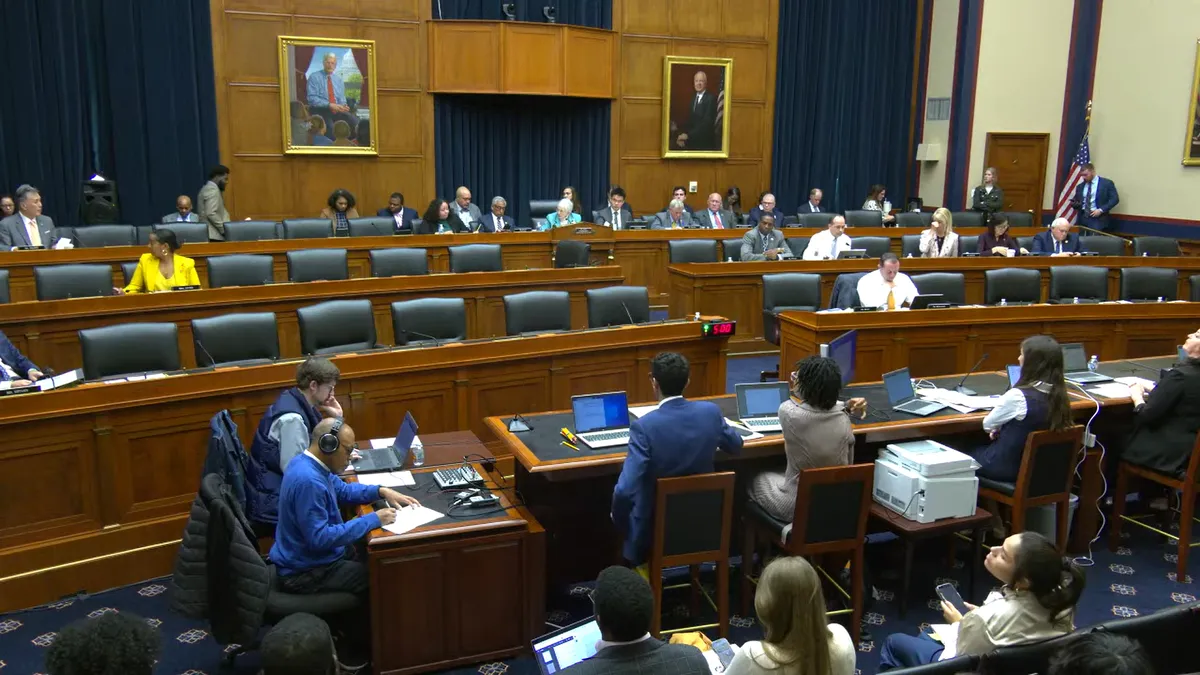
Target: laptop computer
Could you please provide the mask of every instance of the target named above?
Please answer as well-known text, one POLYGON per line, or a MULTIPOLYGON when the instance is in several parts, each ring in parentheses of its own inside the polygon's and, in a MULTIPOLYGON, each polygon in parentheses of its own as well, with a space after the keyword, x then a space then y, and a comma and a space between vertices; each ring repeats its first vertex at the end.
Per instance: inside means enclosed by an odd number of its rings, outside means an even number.
POLYGON ((1021 366, 1011 364, 1006 366, 1007 373, 1010 384, 1010 387, 1016 387, 1021 375, 1021 366))
POLYGON ((1112 381, 1111 377, 1088 370, 1088 359, 1082 343, 1069 343, 1061 345, 1064 371, 1066 380, 1080 384, 1086 384, 1112 381))
POLYGON ((601 640, 601 633, 597 622, 593 616, 539 637, 532 641, 532 650, 541 675, 555 675, 560 671, 595 655, 597 643, 601 640))
POLYGON ((867 257, 867 253, 866 249, 856 249, 853 248, 838 252, 838 259, 862 259, 867 257))
POLYGON ((359 450, 360 458, 352 461, 352 466, 357 473, 364 473, 396 470, 402 468, 407 460, 409 451, 417 434, 418 427, 410 412, 406 412, 405 417, 400 426, 392 446, 385 448, 365 449, 359 450))
POLYGON ((626 445, 629 440, 629 414, 626 393, 622 391, 576 396, 571 397, 576 437, 590 448, 602 448, 626 445))
POLYGON ((753 383, 735 384, 735 390, 739 420, 755 432, 782 431, 778 415, 779 406, 790 397, 789 386, 787 382, 768 382, 766 383, 753 383))
POLYGON ((932 306, 949 306, 950 303, 944 302, 944 295, 939 293, 932 294, 919 294, 913 298, 911 305, 911 309, 926 309, 932 306))
POLYGON ((948 407, 944 404, 917 398, 913 387, 910 373, 908 368, 902 368, 883 375, 883 381, 892 410, 918 416, 927 416, 948 407))

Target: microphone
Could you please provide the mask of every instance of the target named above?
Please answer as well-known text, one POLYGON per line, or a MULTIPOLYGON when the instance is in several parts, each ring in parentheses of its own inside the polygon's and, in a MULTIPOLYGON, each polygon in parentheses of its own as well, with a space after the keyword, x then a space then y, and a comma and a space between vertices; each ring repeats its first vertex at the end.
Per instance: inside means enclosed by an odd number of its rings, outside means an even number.
POLYGON ((203 345, 198 337, 194 341, 196 345, 210 362, 209 365, 212 366, 216 366, 216 361, 203 345))
POLYGON ((409 334, 414 335, 420 338, 426 339, 434 341, 435 346, 441 346, 440 339, 431 335, 409 329, 403 329, 406 339, 409 334))
POLYGON ((976 395, 976 392, 964 386, 966 379, 988 358, 989 354, 985 353, 970 369, 963 377, 955 388, 955 391, 963 395, 972 396, 976 395))
POLYGON ((637 325, 637 322, 633 318, 631 313, 626 304, 622 300, 621 305, 625 311, 631 325, 637 325))
MULTIPOLYGON (((1127 360, 1122 360, 1122 362, 1143 369, 1148 370, 1152 372, 1159 372, 1160 369, 1147 366, 1133 361, 1127 360)), ((1136 372, 1135 370, 1130 372, 1136 372)))

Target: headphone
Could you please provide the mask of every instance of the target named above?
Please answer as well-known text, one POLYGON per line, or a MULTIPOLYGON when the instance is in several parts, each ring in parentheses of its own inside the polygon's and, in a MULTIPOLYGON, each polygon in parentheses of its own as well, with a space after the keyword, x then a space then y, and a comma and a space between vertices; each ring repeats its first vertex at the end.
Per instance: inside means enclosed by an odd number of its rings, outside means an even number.
POLYGON ((317 446, 322 453, 327 455, 335 453, 339 449, 340 443, 338 436, 343 425, 343 420, 336 417, 330 430, 320 436, 317 441, 317 446))

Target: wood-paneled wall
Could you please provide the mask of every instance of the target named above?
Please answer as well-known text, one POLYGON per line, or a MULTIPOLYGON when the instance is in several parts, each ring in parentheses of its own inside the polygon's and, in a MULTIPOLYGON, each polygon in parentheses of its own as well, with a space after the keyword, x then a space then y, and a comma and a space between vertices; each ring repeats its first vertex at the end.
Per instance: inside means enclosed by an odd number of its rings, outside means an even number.
POLYGON ((221 158, 232 171, 225 202, 233 218, 277 219, 318 214, 332 190, 344 187, 356 195, 359 212, 366 216, 385 206, 390 192, 404 192, 407 205, 421 210, 434 193, 433 100, 424 81, 427 68, 426 32, 432 9, 428 0, 212 0, 211 9, 221 158), (336 157, 283 154, 277 46, 278 35, 288 35, 375 40, 378 96, 372 111, 372 129, 379 147, 379 157, 336 157))
POLYGON ((625 187, 627 198, 639 215, 661 208, 669 201, 671 186, 697 180, 699 189, 686 200, 693 208, 701 209, 710 192, 724 193, 731 184, 741 188, 745 210, 755 205, 759 191, 767 189, 770 181, 776 71, 776 41, 779 0, 613 0, 613 27, 620 33, 618 83, 619 96, 612 114, 613 143, 611 157, 611 181, 625 187), (733 58, 732 91, 727 93, 731 126, 729 159, 665 159, 661 157, 663 58, 669 55, 733 58))

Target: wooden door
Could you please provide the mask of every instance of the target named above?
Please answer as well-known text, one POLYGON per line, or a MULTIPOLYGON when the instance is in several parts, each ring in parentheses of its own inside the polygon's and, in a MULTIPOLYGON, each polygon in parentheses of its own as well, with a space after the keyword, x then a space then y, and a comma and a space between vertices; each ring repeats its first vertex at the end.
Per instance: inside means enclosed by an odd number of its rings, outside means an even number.
POLYGON ((1042 209, 1049 147, 1049 133, 1014 133, 988 132, 986 140, 984 167, 994 167, 998 173, 997 183, 1004 191, 1004 211, 1033 211, 1035 224, 1039 222, 1042 209))

